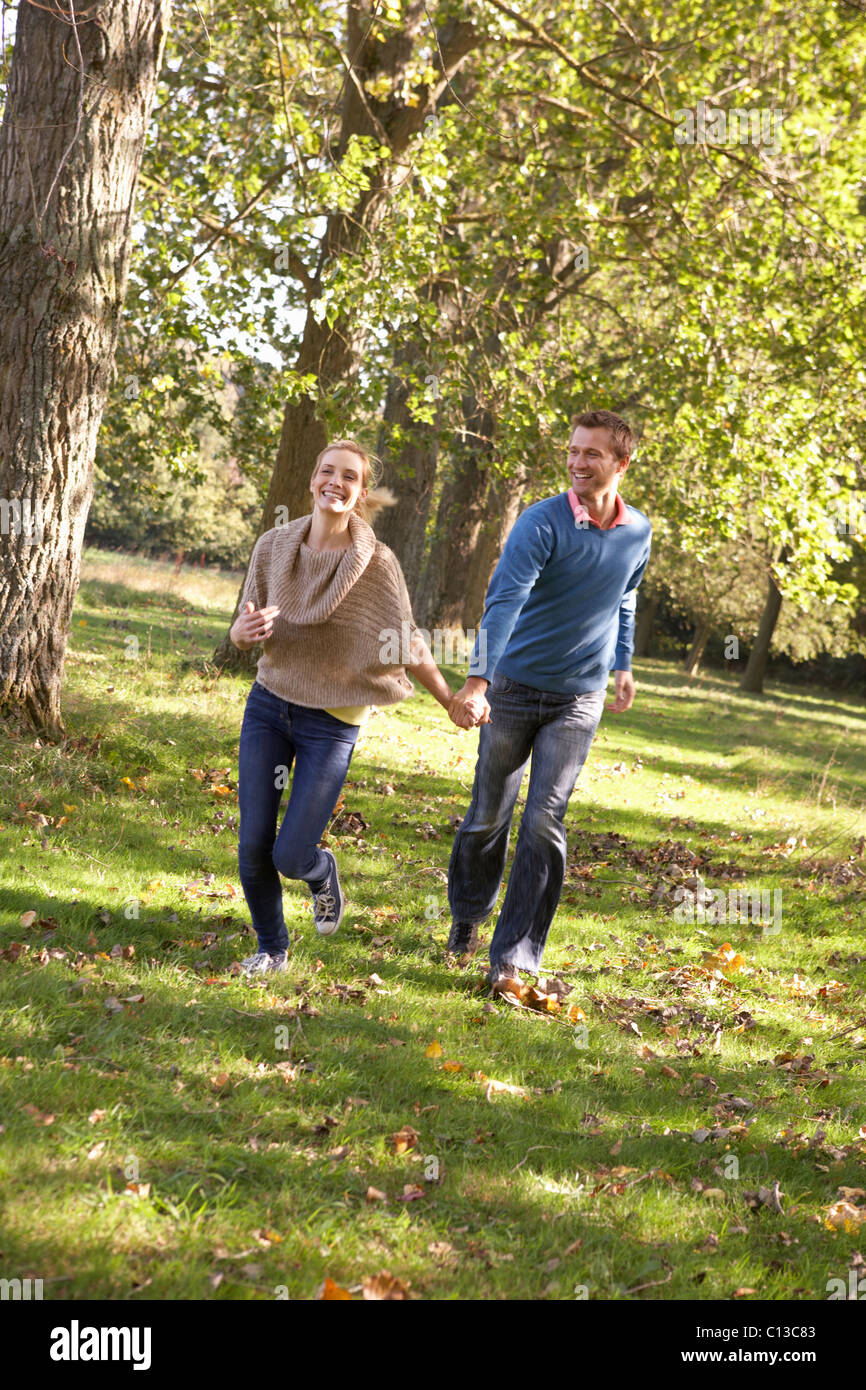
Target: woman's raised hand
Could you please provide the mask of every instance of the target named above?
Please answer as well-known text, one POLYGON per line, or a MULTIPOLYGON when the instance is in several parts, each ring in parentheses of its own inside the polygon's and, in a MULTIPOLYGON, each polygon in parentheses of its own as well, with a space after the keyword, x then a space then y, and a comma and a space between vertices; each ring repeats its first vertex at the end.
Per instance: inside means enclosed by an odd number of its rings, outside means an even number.
POLYGON ((230 633, 231 640, 239 647, 252 646, 267 639, 272 633, 274 617, 279 614, 279 607, 272 606, 259 610, 248 600, 243 611, 237 617, 230 633))

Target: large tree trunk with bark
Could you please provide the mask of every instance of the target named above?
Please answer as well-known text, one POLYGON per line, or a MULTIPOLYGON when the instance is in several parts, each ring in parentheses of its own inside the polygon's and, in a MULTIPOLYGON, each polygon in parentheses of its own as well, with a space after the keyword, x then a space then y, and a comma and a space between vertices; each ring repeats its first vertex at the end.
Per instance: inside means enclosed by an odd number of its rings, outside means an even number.
MULTIPOLYGON (((489 471, 494 429, 493 412, 470 394, 463 399, 465 443, 457 449, 453 471, 442 486, 434 537, 417 592, 416 606, 425 627, 474 628, 480 620, 487 586, 508 534, 520 510, 528 478, 525 469, 509 478, 489 471)), ((588 277, 574 270, 575 245, 565 237, 556 237, 546 246, 546 270, 539 275, 538 294, 532 310, 519 326, 523 332, 550 313, 588 277)), ((504 360, 499 334, 492 334, 484 342, 485 363, 504 360)), ((513 269, 502 273, 499 294, 507 301, 510 275, 520 278, 513 269)))
POLYGON ((135 190, 170 17, 170 0, 143 0, 133 8, 121 0, 64 0, 62 4, 20 5, 0 140, 0 532, 0 713, 54 737, 62 737, 61 691, 68 630, 79 581, 83 535, 91 498, 96 438, 110 384, 129 264, 135 190))
POLYGON ((768 581, 768 587, 765 605, 758 631, 750 653, 746 668, 740 684, 742 690, 753 693, 763 693, 763 684, 773 636, 782 605, 783 597, 771 572, 768 581))
POLYGON ((510 531, 522 508, 522 502, 529 480, 529 472, 524 469, 509 477, 490 475, 486 503, 487 517, 481 528, 466 576, 462 622, 464 629, 477 629, 482 616, 487 587, 510 531))
POLYGON ((377 536, 393 550, 401 564, 409 593, 413 593, 419 580, 424 557, 427 523, 430 515, 438 456, 438 423, 429 424, 413 419, 407 404, 410 394, 429 377, 428 388, 438 399, 438 377, 428 371, 421 344, 410 338, 395 354, 394 370, 388 385, 378 452, 383 464, 382 485, 391 488, 397 499, 396 505, 381 512, 376 523, 377 536))
POLYGON ((493 419, 473 397, 465 397, 463 402, 464 438, 458 443, 452 471, 443 484, 438 508, 435 533, 416 597, 416 622, 430 630, 437 628, 450 629, 462 627, 466 603, 467 579, 481 529, 487 518, 488 474, 493 428, 493 419))
MULTIPOLYGON (((651 591, 646 596, 643 602, 639 604, 636 615, 634 643, 634 657, 648 657, 650 653, 653 633, 661 597, 657 591, 651 591)), ((644 586, 640 585, 639 594, 644 586)))

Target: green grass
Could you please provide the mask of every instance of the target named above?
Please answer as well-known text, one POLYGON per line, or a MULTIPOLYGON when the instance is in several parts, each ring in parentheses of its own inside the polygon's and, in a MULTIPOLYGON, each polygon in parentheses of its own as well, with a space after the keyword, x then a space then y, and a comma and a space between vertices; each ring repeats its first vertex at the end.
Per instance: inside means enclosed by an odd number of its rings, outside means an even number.
POLYGON ((63 703, 69 737, 63 747, 4 732, 0 738, 0 945, 27 944, 29 951, 0 961, 3 1277, 42 1277, 47 1298, 313 1298, 326 1275, 359 1297, 364 1279, 388 1270, 418 1298, 715 1299, 825 1299, 828 1278, 844 1278, 864 1231, 828 1229, 824 1218, 843 1188, 865 1187, 866 944, 862 836, 866 778, 866 709, 822 690, 773 686, 763 699, 739 693, 734 670, 688 683, 670 663, 637 662, 638 703, 625 717, 606 713, 568 813, 569 873, 545 959, 570 985, 587 1026, 489 1001, 475 964, 446 966, 446 874, 453 828, 469 801, 477 734, 455 730, 425 693, 376 715, 359 741, 344 804, 368 823, 361 833, 331 831, 351 905, 336 939, 317 938, 302 890, 285 883, 292 963, 265 991, 242 985, 229 968, 255 946, 237 874, 237 741, 249 679, 215 676, 208 659, 227 622, 239 578, 88 552, 73 621, 63 703), (706 873, 710 886, 782 889, 784 918, 777 936, 748 923, 691 925, 650 901, 671 841, 743 870, 733 881, 706 873), (697 966, 725 941, 746 961, 729 979, 697 966), (744 1194, 779 1182, 783 1212, 751 1207, 744 1194), (415 1148, 395 1155, 387 1137, 408 1124, 419 1134, 415 1148), (482 1075, 526 1091, 490 1095, 482 1075), (741 1125, 726 1137, 695 1139, 695 1131, 741 1125), (604 831, 627 839, 599 850, 604 831), (750 1107, 724 1109, 726 1095, 750 1107))

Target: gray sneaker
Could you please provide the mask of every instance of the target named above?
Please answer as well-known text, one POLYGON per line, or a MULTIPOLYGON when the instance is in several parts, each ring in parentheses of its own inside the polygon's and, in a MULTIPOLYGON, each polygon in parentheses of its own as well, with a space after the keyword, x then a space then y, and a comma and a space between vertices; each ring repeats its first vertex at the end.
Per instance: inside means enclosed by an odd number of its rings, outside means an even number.
POLYGON ((330 935, 336 932, 343 918, 345 907, 345 902, 340 885, 335 856, 331 851, 325 850, 330 866, 328 877, 322 881, 317 891, 310 884, 313 900, 313 913, 317 932, 321 935, 330 935))
POLYGON ((288 956, 286 951, 272 954, 266 951, 259 951, 241 962, 242 970, 247 977, 252 977, 262 975, 270 971, 284 971, 287 967, 288 956))
POLYGON ((263 951, 258 951, 241 962, 241 967, 245 975, 249 977, 257 975, 263 974, 270 968, 270 953, 263 951))

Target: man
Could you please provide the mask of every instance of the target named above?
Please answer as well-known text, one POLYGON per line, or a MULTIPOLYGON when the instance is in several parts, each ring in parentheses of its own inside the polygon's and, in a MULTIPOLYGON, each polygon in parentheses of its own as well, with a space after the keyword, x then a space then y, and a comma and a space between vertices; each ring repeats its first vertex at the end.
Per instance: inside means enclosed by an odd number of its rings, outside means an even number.
POLYGON ((515 522, 489 585, 467 681, 448 707, 452 720, 463 728, 480 724, 479 751, 470 806, 456 836, 450 860, 448 890, 452 924, 447 950, 462 954, 476 951, 478 927, 493 911, 504 872, 513 808, 531 754, 529 787, 508 886, 490 946, 489 983, 497 994, 522 970, 537 973, 563 884, 566 846, 563 816, 601 717, 609 671, 615 670, 615 700, 607 707, 618 714, 630 708, 636 691, 631 671, 636 590, 650 557, 651 525, 645 514, 624 504, 618 492, 636 442, 628 423, 611 411, 593 410, 574 417, 568 454, 569 490, 529 506, 515 522))

